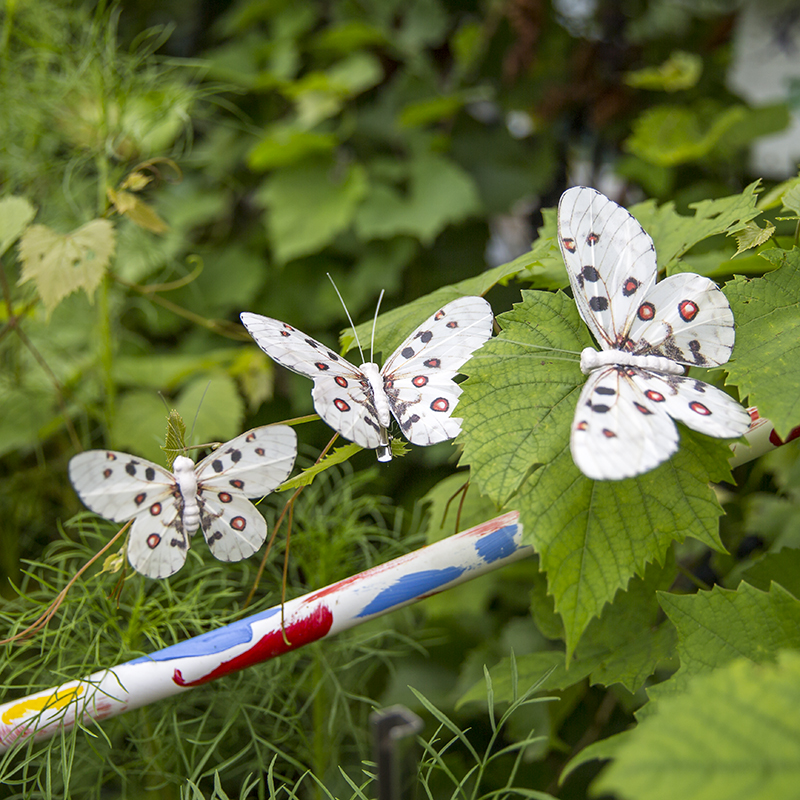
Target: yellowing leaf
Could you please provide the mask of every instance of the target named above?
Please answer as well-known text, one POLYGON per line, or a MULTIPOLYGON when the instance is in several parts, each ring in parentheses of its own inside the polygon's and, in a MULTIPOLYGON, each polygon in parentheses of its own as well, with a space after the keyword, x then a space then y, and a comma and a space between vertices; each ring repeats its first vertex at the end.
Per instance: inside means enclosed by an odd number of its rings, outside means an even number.
POLYGON ((126 177, 121 185, 120 189, 127 189, 135 192, 143 190, 152 180, 152 178, 138 170, 134 170, 126 177))
POLYGON ((36 209, 27 199, 17 196, 11 196, 0 201, 0 255, 4 254, 8 248, 21 234, 36 214, 36 209))
POLYGON ((104 219, 95 219, 69 234, 60 234, 43 225, 33 225, 25 231, 20 242, 20 253, 23 265, 20 283, 33 280, 49 315, 62 299, 78 289, 83 289, 91 299, 102 279, 115 250, 116 236, 112 223, 104 219))
POLYGON ((775 226, 771 223, 767 221, 764 229, 760 228, 754 220, 746 224, 744 228, 728 233, 736 238, 737 246, 737 250, 733 257, 745 251, 759 246, 769 240, 775 230, 775 226))
POLYGON ((108 186, 107 193, 109 199, 119 214, 127 216, 130 220, 139 226, 154 233, 163 233, 168 230, 168 226, 159 216, 152 207, 130 192, 122 190, 117 191, 108 186))
POLYGON ((703 65, 702 59, 698 55, 681 51, 674 51, 667 60, 657 67, 650 67, 627 73, 625 81, 629 86, 646 89, 672 92, 690 88, 696 85, 702 73, 703 65))

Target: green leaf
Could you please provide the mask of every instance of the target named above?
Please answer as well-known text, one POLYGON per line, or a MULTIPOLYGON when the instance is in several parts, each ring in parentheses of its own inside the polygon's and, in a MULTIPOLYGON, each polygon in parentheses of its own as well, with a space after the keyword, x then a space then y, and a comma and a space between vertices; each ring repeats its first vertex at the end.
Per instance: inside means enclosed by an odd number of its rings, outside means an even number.
POLYGON ((11 196, 0 200, 0 257, 17 240, 35 216, 37 210, 26 198, 19 196, 11 196))
POLYGON ((777 584, 800 600, 800 550, 787 547, 773 553, 768 553, 760 558, 742 573, 742 577, 749 584, 764 591, 769 591, 773 582, 777 584))
POLYGON ((702 73, 703 67, 702 59, 699 55, 678 50, 673 52, 667 60, 657 67, 648 67, 628 73, 625 78, 625 82, 631 87, 672 92, 690 88, 696 85, 702 73))
MULTIPOLYGON (((787 188, 781 198, 784 208, 794 212, 794 214, 800 216, 800 183, 794 183, 787 188)), ((796 181, 800 179, 795 179, 796 181)))
MULTIPOLYGON (((777 207, 790 190, 800 186, 800 177, 794 177, 778 184, 764 193, 759 199, 758 206, 759 210, 766 210, 777 207)), ((800 205, 797 208, 787 205, 784 200, 783 206, 800 214, 800 205)))
POLYGON ((115 249, 116 236, 112 223, 104 219, 95 219, 69 234, 62 235, 43 225, 33 225, 24 232, 20 244, 20 253, 23 263, 20 284, 32 279, 49 315, 62 299, 78 289, 83 289, 90 299, 102 280, 115 249))
POLYGON ((248 155, 247 161, 250 168, 256 171, 264 171, 297 163, 311 156, 332 152, 338 143, 338 137, 334 134, 299 129, 293 124, 278 123, 268 128, 264 136, 253 148, 248 155))
POLYGON ((344 462, 363 449, 363 448, 353 442, 335 449, 324 457, 320 462, 302 470, 300 474, 286 481, 278 487, 276 491, 284 491, 293 490, 303 486, 310 485, 318 474, 332 467, 344 462))
POLYGON ((661 105, 647 110, 633 123, 632 132, 624 144, 626 149, 643 160, 658 166, 671 166, 699 160, 711 153, 723 135, 736 124, 744 120, 747 113, 746 107, 738 105, 710 113, 704 113, 682 105, 661 105))
POLYGON ((185 437, 186 431, 186 426, 181 416, 177 410, 172 409, 167 418, 167 430, 165 440, 165 444, 162 449, 166 455, 167 468, 171 469, 176 457, 184 453, 186 445, 185 437))
POLYGON ((735 658, 745 657, 756 663, 774 661, 780 648, 800 648, 800 602, 779 585, 773 584, 769 592, 762 591, 742 582, 735 591, 717 587, 691 595, 679 595, 659 592, 658 599, 664 611, 677 629, 681 667, 669 680, 648 689, 648 695, 661 705, 665 697, 685 692, 691 678, 727 664, 735 658))
POLYGON ((625 481, 593 482, 582 476, 572 462, 568 439, 577 400, 585 379, 579 369, 577 352, 591 341, 572 300, 560 293, 523 291, 523 302, 498 319, 503 331, 477 352, 462 370, 467 376, 457 410, 463 421, 459 440, 464 446, 461 463, 470 465, 477 486, 501 506, 518 491, 512 505, 521 511, 527 541, 535 547, 548 578, 549 591, 564 622, 570 654, 590 620, 649 562, 661 562, 671 541, 691 536, 721 550, 716 526, 721 509, 707 482, 729 478, 728 445, 681 428, 681 450, 669 461, 650 473, 625 481), (553 351, 557 347, 575 352, 573 357, 553 351))
POLYGON ((269 178, 260 192, 260 198, 266 205, 268 212, 267 224, 276 260, 281 263, 321 250, 351 224, 357 207, 366 194, 367 180, 364 168, 356 163, 340 167, 327 158, 307 161, 278 170, 269 178))
POLYGON ((730 800, 790 800, 796 797, 800 778, 800 717, 796 712, 800 699, 800 654, 784 651, 776 664, 758 665, 742 659, 712 673, 694 678, 687 686, 685 694, 662 701, 657 713, 641 722, 617 751, 615 759, 592 785, 592 794, 609 793, 623 800, 708 800, 719 798, 730 800))
POLYGON ((773 248, 760 254, 778 269, 759 278, 748 279, 739 277, 725 285, 725 292, 730 302, 736 324, 736 343, 732 358, 726 366, 729 374, 726 382, 737 386, 741 397, 749 396, 749 404, 758 406, 760 414, 771 420, 779 436, 785 438, 791 429, 800 422, 800 372, 797 368, 800 358, 800 249, 788 251, 773 248))
POLYGON ((712 200, 705 200, 690 204, 695 216, 688 217, 677 214, 672 201, 659 207, 652 201, 632 206, 631 212, 653 239, 660 268, 666 268, 668 274, 681 270, 680 266, 676 269, 677 260, 700 242, 716 235, 738 230, 761 213, 756 207, 758 182, 751 183, 742 193, 712 200))
MULTIPOLYGON (((591 622, 568 666, 562 651, 551 651, 515 656, 521 690, 536 683, 548 668, 554 669, 542 686, 543 690, 563 690, 588 676, 591 684, 607 686, 619 683, 632 693, 639 690, 660 664, 673 656, 676 642, 675 628, 669 622, 658 624, 661 611, 654 592, 660 587, 670 585, 676 572, 673 563, 665 568, 649 565, 645 577, 632 580, 627 591, 619 591, 611 604, 605 608, 600 618, 591 622)), ((497 701, 511 702, 513 689, 510 677, 510 659, 505 659, 490 670, 497 701)), ((482 699, 482 681, 471 688, 461 699, 460 703, 482 699)))
POLYGON ((177 353, 162 353, 155 355, 120 356, 114 360, 112 375, 117 385, 171 391, 201 373, 207 373, 211 370, 230 365, 241 353, 239 349, 223 348, 216 350, 208 350, 202 355, 189 355, 177 353))
POLYGON ((614 758, 633 732, 628 730, 591 743, 583 749, 566 764, 559 777, 559 782, 563 783, 572 772, 580 766, 594 760, 606 760, 614 758))
POLYGON ((401 235, 411 235, 429 245, 447 225, 461 221, 478 212, 480 205, 477 190, 469 174, 448 158, 434 153, 425 153, 412 159, 409 169, 409 189, 405 194, 386 182, 374 182, 365 201, 356 214, 356 231, 364 239, 381 239, 401 235))
MULTIPOLYGON (((442 287, 429 294, 384 314, 379 317, 375 337, 375 353, 383 352, 387 356, 420 324, 430 315, 447 303, 460 297, 486 294, 495 285, 504 283, 514 276, 539 264, 539 259, 542 253, 551 249, 549 241, 511 262, 480 273, 476 276, 448 286, 442 287)), ((340 342, 345 353, 355 345, 355 338, 351 329, 344 329, 340 335, 340 342)), ((372 320, 356 326, 360 342, 369 342, 372 330, 372 320)))
POLYGON ((484 493, 503 506, 535 466, 552 461, 563 448, 568 438, 578 394, 585 380, 578 367, 579 351, 593 343, 579 316, 574 301, 565 294, 522 290, 523 302, 496 319, 502 330, 499 336, 489 340, 462 370, 470 378, 461 385, 464 390, 457 409, 463 420, 460 440, 465 445, 460 463, 471 465, 473 479, 484 493), (553 352, 554 347, 566 352, 553 352))
POLYGON ((769 240, 775 232, 775 225, 767 221, 764 228, 760 228, 756 222, 749 222, 744 228, 728 233, 736 239, 737 245, 737 249, 734 256, 738 255, 750 249, 756 248, 769 240))
POLYGON ((242 423, 244 415, 244 403, 238 392, 235 382, 227 373, 213 372, 208 376, 197 378, 185 386, 174 404, 181 410, 185 419, 192 420, 190 427, 191 444, 206 443, 217 441, 224 442, 233 438, 242 432, 242 423))
POLYGON ((109 433, 110 447, 145 458, 159 464, 165 464, 167 460, 162 448, 164 433, 164 421, 166 410, 161 398, 154 391, 133 391, 121 395, 118 399, 112 424, 109 433))

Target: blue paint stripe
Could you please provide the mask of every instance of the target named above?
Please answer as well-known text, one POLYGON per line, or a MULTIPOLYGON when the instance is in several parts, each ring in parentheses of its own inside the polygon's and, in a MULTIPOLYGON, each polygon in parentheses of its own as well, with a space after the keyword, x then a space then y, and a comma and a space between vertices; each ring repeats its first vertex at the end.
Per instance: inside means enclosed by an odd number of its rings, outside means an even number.
POLYGON ((512 524, 499 529, 492 533, 481 537, 475 544, 477 552, 486 563, 492 563, 497 560, 508 557, 519 549, 519 545, 513 540, 518 531, 518 524, 512 524))
POLYGON ((148 655, 138 658, 126 663, 133 664, 155 661, 166 661, 179 658, 203 656, 221 652, 237 645, 246 644, 252 640, 252 631, 251 624, 255 621, 269 618, 280 611, 280 607, 276 607, 227 625, 217 630, 208 632, 160 650, 148 655))
POLYGON ((465 570, 461 567, 449 567, 438 570, 424 570, 403 576, 392 585, 381 591, 357 616, 362 617, 382 612, 407 601, 436 590, 461 576, 465 570))

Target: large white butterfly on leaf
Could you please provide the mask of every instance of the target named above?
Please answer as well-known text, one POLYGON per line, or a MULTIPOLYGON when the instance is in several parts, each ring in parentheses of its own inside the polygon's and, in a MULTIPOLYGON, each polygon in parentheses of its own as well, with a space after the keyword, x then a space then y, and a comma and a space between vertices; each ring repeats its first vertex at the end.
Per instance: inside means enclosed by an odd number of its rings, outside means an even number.
POLYGON ((382 369, 370 361, 357 367, 322 344, 284 322, 251 313, 241 313, 241 320, 260 348, 280 365, 314 380, 312 395, 316 411, 325 422, 344 437, 367 449, 376 449, 379 461, 392 460, 388 431, 392 414, 410 443, 427 446, 452 438, 459 433, 461 420, 451 416, 462 390, 452 379, 475 350, 491 336, 493 317, 489 303, 479 296, 460 297, 441 307, 416 329, 389 358, 382 369))
POLYGON ((581 371, 589 376, 578 401, 570 439, 572 458, 583 473, 592 479, 621 479, 644 473, 673 456, 680 440, 674 419, 701 433, 720 438, 737 438, 746 432, 751 419, 745 410, 724 391, 684 374, 684 367, 714 367, 727 363, 734 345, 734 319, 727 299, 711 279, 692 273, 676 273, 657 284, 657 262, 653 241, 629 212, 592 188, 574 187, 562 194, 558 211, 558 238, 579 312, 602 349, 585 348, 581 355, 581 371))
POLYGON ((178 571, 186 560, 192 534, 200 527, 214 557, 223 561, 238 561, 253 555, 267 538, 267 527, 263 516, 247 498, 261 497, 271 492, 289 476, 296 458, 297 440, 295 430, 286 426, 263 426, 249 431, 222 445, 197 464, 185 456, 176 457, 172 472, 150 461, 116 451, 92 450, 74 456, 69 462, 69 477, 80 499, 92 511, 114 522, 133 520, 128 542, 128 558, 135 571, 152 578, 164 578, 178 571))

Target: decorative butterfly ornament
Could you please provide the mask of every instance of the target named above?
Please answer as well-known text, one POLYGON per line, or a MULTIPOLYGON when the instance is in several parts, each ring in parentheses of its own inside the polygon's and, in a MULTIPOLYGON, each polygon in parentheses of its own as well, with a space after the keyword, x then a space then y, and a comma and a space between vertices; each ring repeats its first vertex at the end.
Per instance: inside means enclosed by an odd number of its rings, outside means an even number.
POLYGON ((391 461, 388 430, 392 414, 410 443, 427 446, 452 438, 459 433, 461 420, 450 416, 462 391, 452 379, 467 360, 491 335, 493 315, 488 302, 480 297, 461 297, 443 306, 418 327, 392 354, 382 369, 370 362, 355 366, 320 343, 286 323, 252 313, 241 313, 241 320, 260 348, 279 364, 314 381, 312 395, 316 411, 324 421, 344 437, 367 449, 376 449, 380 461, 391 461))
POLYGON ((657 262, 653 241, 629 212, 592 188, 574 187, 562 194, 558 212, 558 238, 578 310, 602 349, 585 348, 581 355, 581 371, 589 376, 578 401, 570 439, 572 458, 584 474, 593 479, 621 479, 644 473, 671 457, 679 446, 675 419, 695 430, 718 438, 736 438, 745 433, 751 420, 745 409, 719 388, 684 375, 684 366, 714 367, 727 363, 734 345, 734 320, 727 298, 709 278, 690 273, 674 274, 657 284, 657 262))
POLYGON ((261 497, 271 492, 289 476, 296 458, 297 440, 295 430, 286 426, 263 426, 249 431, 222 445, 197 464, 185 456, 176 457, 172 473, 155 463, 120 452, 92 450, 74 456, 69 462, 69 477, 78 496, 89 509, 115 523, 134 519, 128 541, 128 558, 135 571, 152 578, 164 578, 178 571, 186 560, 192 534, 200 527, 214 557, 223 561, 238 561, 253 555, 267 538, 267 527, 262 515, 247 498, 261 497))

